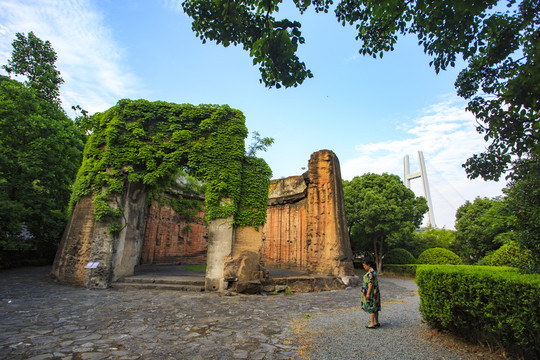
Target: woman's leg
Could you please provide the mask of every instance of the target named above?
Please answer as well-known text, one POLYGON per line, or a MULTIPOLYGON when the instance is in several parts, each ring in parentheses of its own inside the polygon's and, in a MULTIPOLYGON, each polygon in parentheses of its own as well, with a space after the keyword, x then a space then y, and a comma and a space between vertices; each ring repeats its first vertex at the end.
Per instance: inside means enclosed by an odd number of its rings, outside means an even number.
POLYGON ((372 327, 376 325, 377 324, 376 319, 376 314, 378 313, 371 313, 370 316, 370 322, 369 326, 372 327))

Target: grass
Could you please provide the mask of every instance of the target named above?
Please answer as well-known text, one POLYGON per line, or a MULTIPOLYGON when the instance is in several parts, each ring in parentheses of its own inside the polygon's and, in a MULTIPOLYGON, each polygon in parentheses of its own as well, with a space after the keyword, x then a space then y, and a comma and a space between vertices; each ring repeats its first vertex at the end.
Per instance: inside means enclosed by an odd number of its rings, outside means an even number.
POLYGON ((183 265, 184 270, 199 271, 203 272, 206 271, 206 266, 205 264, 202 264, 198 265, 183 265))

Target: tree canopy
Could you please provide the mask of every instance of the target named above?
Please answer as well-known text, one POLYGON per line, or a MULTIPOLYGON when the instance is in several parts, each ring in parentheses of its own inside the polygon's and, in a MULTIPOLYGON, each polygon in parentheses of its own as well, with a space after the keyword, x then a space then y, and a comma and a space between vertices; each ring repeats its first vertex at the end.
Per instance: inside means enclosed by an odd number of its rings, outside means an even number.
POLYGON ((455 240, 455 231, 446 229, 437 229, 429 227, 429 228, 413 232, 410 237, 402 236, 397 246, 401 247, 411 252, 416 258, 424 251, 430 248, 438 247, 443 248, 451 249, 455 240))
POLYGON ((415 197, 414 193, 403 184, 397 175, 384 174, 380 175, 368 173, 360 177, 356 177, 349 181, 344 181, 344 198, 348 229, 354 229, 355 235, 362 239, 368 240, 372 244, 378 271, 382 271, 382 258, 385 245, 397 243, 402 234, 409 234, 416 228, 420 226, 424 215, 428 209, 426 200, 422 197, 415 197))
POLYGON ((506 192, 507 195, 506 200, 507 207, 512 216, 512 224, 514 228, 515 236, 516 240, 521 247, 531 252, 533 261, 530 269, 521 269, 530 272, 540 273, 540 162, 536 161, 525 167, 521 168, 519 180, 513 180, 506 192))
POLYGON ((30 31, 27 36, 20 33, 16 33, 16 39, 12 42, 13 49, 11 59, 8 60, 8 64, 1 67, 9 74, 21 75, 26 77, 25 85, 30 88, 36 90, 38 94, 49 102, 60 103, 60 94, 59 87, 64 82, 55 64, 57 56, 49 41, 43 41, 36 36, 30 31))
POLYGON ((44 42, 31 32, 27 36, 17 33, 13 46, 12 58, 2 67, 11 75, 22 75, 27 78, 24 84, 0 75, 0 250, 34 250, 44 259, 52 259, 67 220, 67 212, 71 188, 81 161, 84 136, 79 127, 68 117, 60 106, 59 95, 59 86, 63 81, 55 66, 56 54, 48 41, 44 42))
POLYGON ((453 248, 469 263, 474 263, 490 252, 495 250, 505 243, 510 242, 514 237, 512 225, 513 217, 507 211, 504 199, 500 198, 488 199, 490 198, 476 198, 472 203, 468 201, 463 205, 459 207, 456 213, 456 236, 453 248))
POLYGON ((54 251, 64 229, 67 217, 67 208, 71 191, 70 187, 73 182, 81 161, 82 147, 81 135, 78 129, 58 106, 49 102, 40 96, 37 91, 14 80, 1 79, 0 84, 0 249, 23 250, 46 250, 54 251))
MULTIPOLYGON (((492 0, 477 2, 437 0, 428 2, 417 0, 405 1, 343 0, 335 3, 331 0, 304 1, 292 0, 301 14, 311 8, 320 14, 332 11, 341 24, 355 27, 361 54, 377 57, 393 49, 401 35, 414 35, 429 56, 436 72, 456 65, 456 61, 463 57, 469 64, 459 75, 456 84, 458 94, 469 101, 468 110, 474 114, 478 121, 477 129, 489 144, 485 152, 473 156, 464 165, 471 178, 482 177, 487 180, 498 179, 507 171, 512 175, 523 162, 538 161, 532 154, 539 154, 540 129, 538 125, 540 89, 540 3, 535 0, 492 0), (514 162, 517 157, 523 161, 514 162)), ((234 1, 212 0, 198 0, 182 2, 184 10, 193 20, 192 28, 202 41, 212 40, 224 46, 240 45, 251 54, 254 65, 259 65, 261 80, 267 87, 296 86, 314 75, 296 55, 299 46, 305 42, 301 32, 301 23, 295 20, 276 19, 282 0, 246 0, 234 1)))

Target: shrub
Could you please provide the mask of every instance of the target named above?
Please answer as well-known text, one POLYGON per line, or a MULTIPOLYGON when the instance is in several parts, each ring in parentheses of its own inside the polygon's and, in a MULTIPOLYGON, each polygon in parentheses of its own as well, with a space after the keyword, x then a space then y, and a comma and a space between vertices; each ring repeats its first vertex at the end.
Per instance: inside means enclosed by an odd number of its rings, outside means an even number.
POLYGON ((511 243, 502 246, 492 254, 491 261, 491 265, 496 266, 510 266, 517 267, 521 264, 526 264, 532 262, 532 257, 529 251, 523 250, 518 247, 517 244, 511 243))
POLYGON ((416 260, 412 254, 408 251, 404 249, 400 248, 396 248, 391 250, 384 256, 383 261, 384 264, 415 264, 416 260))
POLYGON ((491 252, 478 261, 476 265, 485 266, 491 266, 493 265, 492 261, 493 255, 494 252, 491 252))
POLYGON ((410 277, 414 278, 416 274, 416 270, 418 265, 414 264, 398 265, 400 264, 390 264, 384 266, 384 273, 386 274, 390 274, 410 277))
POLYGON ((527 275, 518 273, 517 269, 505 267, 469 266, 422 266, 417 269, 416 278, 420 296, 420 310, 425 321, 433 327, 449 330, 471 340, 486 341, 491 344, 504 346, 505 348, 526 358, 534 358, 539 355, 540 343, 540 296, 540 275, 527 275))
POLYGON ((533 261, 531 253, 527 250, 520 249, 518 245, 514 243, 510 243, 502 246, 497 250, 485 256, 484 258, 480 259, 476 265, 493 266, 509 266, 521 268, 521 269, 529 267, 533 261))
POLYGON ((447 249, 441 248, 431 248, 424 251, 418 258, 418 264, 443 265, 459 265, 463 263, 457 254, 447 249))

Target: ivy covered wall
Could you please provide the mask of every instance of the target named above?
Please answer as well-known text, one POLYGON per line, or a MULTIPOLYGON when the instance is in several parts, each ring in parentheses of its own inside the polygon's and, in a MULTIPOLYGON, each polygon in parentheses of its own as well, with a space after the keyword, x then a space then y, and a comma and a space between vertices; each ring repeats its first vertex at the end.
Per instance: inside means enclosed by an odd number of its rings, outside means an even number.
MULTIPOLYGON (((85 146, 83 162, 74 185, 70 205, 72 209, 81 197, 88 195, 93 197, 96 220, 120 218, 123 212, 122 208, 112 209, 107 202, 117 194, 122 194, 128 182, 143 184, 151 199, 160 198, 159 194, 177 185, 176 180, 179 175, 194 177, 202 182, 205 195, 206 220, 233 216, 233 226, 257 226, 265 224, 271 170, 264 160, 256 157, 251 153, 246 154, 245 141, 248 134, 243 113, 228 106, 177 104, 159 101, 135 100, 124 99, 108 110, 92 116, 93 132, 85 146)), ((120 230, 120 221, 109 229, 114 232, 120 230)), ((179 194, 177 206, 182 206, 183 200, 179 194)), ((186 209, 191 202, 185 201, 186 209)))

